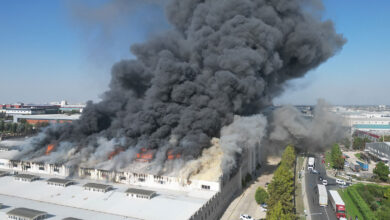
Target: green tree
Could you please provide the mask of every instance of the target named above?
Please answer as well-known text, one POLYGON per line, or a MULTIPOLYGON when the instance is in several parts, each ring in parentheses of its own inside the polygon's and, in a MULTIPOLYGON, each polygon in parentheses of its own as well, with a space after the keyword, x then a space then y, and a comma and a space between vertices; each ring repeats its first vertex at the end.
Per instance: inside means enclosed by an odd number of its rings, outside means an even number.
POLYGON ((286 213, 284 212, 282 203, 280 201, 276 203, 274 208, 271 210, 267 212, 266 220, 291 220, 295 219, 294 215, 291 213, 286 213))
POLYGON ((0 120, 0 132, 4 131, 5 127, 5 125, 4 120, 0 120))
POLYGON ((12 133, 16 133, 17 131, 18 124, 16 123, 12 123, 11 126, 11 131, 12 133))
POLYGON ((282 155, 281 161, 281 165, 285 165, 286 167, 293 168, 293 166, 295 162, 295 156, 296 158, 294 147, 292 145, 288 145, 285 149, 282 155))
POLYGON ((344 165, 344 158, 342 157, 342 153, 338 144, 334 144, 331 151, 331 158, 333 165, 334 168, 339 169, 343 169, 344 165))
POLYGON ((25 133, 25 124, 21 123, 20 122, 17 126, 16 132, 19 133, 25 133))
POLYGON ((353 140, 353 149, 358 150, 364 150, 365 146, 365 144, 371 142, 368 138, 364 138, 364 139, 359 137, 355 137, 353 140))
POLYGON ((284 166, 280 165, 277 169, 274 174, 274 176, 271 182, 268 187, 269 198, 267 201, 268 207, 271 211, 275 205, 280 201, 283 207, 284 213, 292 212, 293 208, 293 202, 292 204, 294 188, 293 175, 292 170, 284 166))
POLYGON ((342 142, 342 143, 345 147, 345 148, 349 149, 351 144, 351 142, 348 138, 344 138, 342 142))
POLYGON ((373 171, 375 175, 376 174, 379 178, 379 179, 383 181, 387 181, 389 179, 388 175, 390 174, 389 167, 382 162, 378 162, 376 166, 373 171))
POLYGON ((266 190, 261 187, 258 187, 255 193, 255 199, 257 203, 257 204, 261 204, 265 203, 268 198, 268 194, 266 190))

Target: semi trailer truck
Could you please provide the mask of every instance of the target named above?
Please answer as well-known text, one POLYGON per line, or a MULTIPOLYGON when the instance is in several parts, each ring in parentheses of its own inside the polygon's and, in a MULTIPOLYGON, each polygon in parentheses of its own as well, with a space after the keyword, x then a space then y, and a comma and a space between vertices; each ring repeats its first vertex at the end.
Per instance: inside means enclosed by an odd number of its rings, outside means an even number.
POLYGON ((331 204, 333 210, 335 211, 337 219, 341 219, 346 218, 346 211, 345 204, 342 199, 338 192, 334 190, 330 190, 329 193, 330 193, 330 197, 329 200, 331 204))
POLYGON ((328 196, 326 188, 326 186, 321 184, 318 184, 318 189, 319 201, 319 205, 322 206, 328 206, 328 196))

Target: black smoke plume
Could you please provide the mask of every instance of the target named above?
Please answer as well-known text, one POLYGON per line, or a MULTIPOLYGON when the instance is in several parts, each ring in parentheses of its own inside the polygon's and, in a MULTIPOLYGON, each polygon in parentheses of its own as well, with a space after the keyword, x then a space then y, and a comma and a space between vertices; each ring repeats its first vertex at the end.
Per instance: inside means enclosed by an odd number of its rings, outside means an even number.
MULTIPOLYGON (((273 98, 281 93, 286 81, 301 77, 310 70, 317 67, 340 50, 346 41, 341 35, 337 34, 331 21, 324 21, 317 17, 318 1, 286 0, 172 0, 167 6, 167 16, 173 28, 142 44, 132 45, 131 51, 137 59, 120 61, 112 67, 112 78, 108 91, 104 93, 102 101, 98 103, 89 102, 79 121, 72 124, 50 127, 41 135, 39 140, 33 141, 30 150, 24 152, 25 157, 35 157, 43 154, 46 144, 53 142, 71 144, 73 152, 85 152, 86 158, 98 149, 98 140, 103 137, 108 140, 116 139, 129 151, 141 148, 160 149, 172 148, 181 152, 185 160, 197 158, 203 149, 209 147, 211 138, 220 136, 221 127, 232 123, 234 115, 248 116, 259 112, 265 107, 270 105, 273 98)), ((63 161, 71 160, 64 154, 63 161)))

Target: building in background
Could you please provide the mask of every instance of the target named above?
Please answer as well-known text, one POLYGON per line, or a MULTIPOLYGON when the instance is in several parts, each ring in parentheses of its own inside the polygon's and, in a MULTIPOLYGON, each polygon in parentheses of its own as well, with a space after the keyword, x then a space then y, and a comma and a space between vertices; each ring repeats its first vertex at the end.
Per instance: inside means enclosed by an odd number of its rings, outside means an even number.
POLYGON ((365 150, 367 152, 372 156, 386 163, 388 163, 390 160, 390 142, 375 142, 373 143, 366 143, 365 150))
POLYGON ((62 123, 70 123, 74 121, 79 119, 81 115, 79 114, 68 115, 62 114, 49 114, 45 115, 14 115, 13 120, 14 123, 20 122, 23 118, 27 123, 33 125, 45 123, 53 124, 62 123))
POLYGON ((60 111, 65 112, 63 113, 68 112, 77 112, 81 113, 82 112, 86 105, 84 104, 68 104, 67 101, 63 100, 65 101, 61 101, 60 106, 60 111))

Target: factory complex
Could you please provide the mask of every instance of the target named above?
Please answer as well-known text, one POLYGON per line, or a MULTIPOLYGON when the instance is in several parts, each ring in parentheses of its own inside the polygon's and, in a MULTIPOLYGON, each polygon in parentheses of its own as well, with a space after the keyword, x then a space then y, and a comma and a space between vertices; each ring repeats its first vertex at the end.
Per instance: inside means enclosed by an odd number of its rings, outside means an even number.
POLYGON ((358 130, 360 131, 369 132, 378 135, 386 135, 390 134, 390 112, 386 106, 380 105, 381 106, 358 107, 349 107, 335 106, 330 109, 332 112, 336 113, 341 116, 344 120, 344 125, 350 128, 352 133, 358 130))
MULTIPOLYGON (((258 162, 257 157, 259 153, 257 148, 249 148, 244 151, 239 167, 233 170, 230 175, 222 175, 215 180, 196 178, 184 178, 177 176, 168 176, 137 172, 126 170, 106 170, 87 167, 72 167, 67 165, 34 161, 17 160, 13 159, 19 150, 14 148, 4 148, 0 153, 0 184, 4 187, 0 187, 0 201, 11 208, 0 211, 0 218, 13 208, 24 208, 36 210, 45 213, 53 219, 63 219, 69 217, 81 219, 103 219, 173 219, 207 220, 218 219, 232 200, 242 189, 241 182, 245 175, 254 173, 258 162)), ((136 160, 136 163, 148 163, 147 161, 141 162, 136 160)), ((173 159, 179 159, 176 155, 173 159)))

